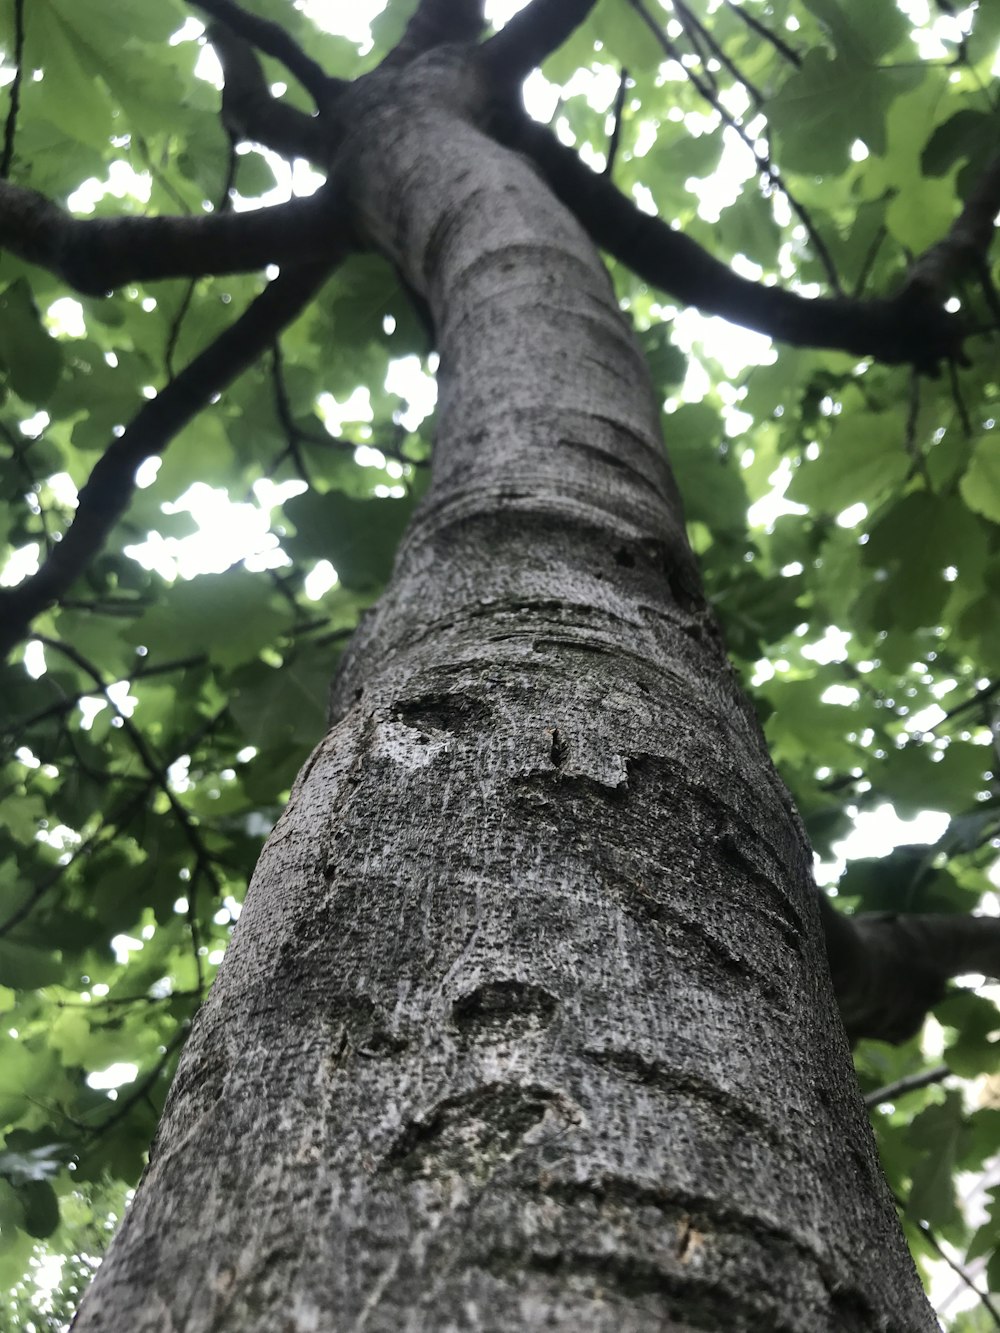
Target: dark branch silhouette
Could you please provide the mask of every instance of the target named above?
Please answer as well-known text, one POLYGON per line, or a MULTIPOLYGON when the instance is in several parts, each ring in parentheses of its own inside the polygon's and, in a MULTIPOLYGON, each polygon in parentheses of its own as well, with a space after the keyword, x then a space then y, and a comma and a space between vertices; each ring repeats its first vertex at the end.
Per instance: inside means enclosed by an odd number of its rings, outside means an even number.
POLYGON ((252 46, 223 24, 209 25, 207 36, 218 56, 224 77, 221 120, 235 141, 249 140, 259 143, 286 157, 301 156, 319 165, 325 165, 335 148, 335 139, 327 117, 313 117, 273 96, 252 46))
POLYGON ((716 40, 711 32, 698 18, 683 0, 673 0, 674 8, 682 25, 689 37, 692 46, 696 48, 704 68, 708 73, 708 62, 702 50, 703 45, 722 67, 726 69, 734 80, 743 85, 756 107, 761 107, 765 100, 763 93, 735 63, 716 40))
POLYGON ((326 74, 322 67, 307 54, 282 25, 250 13, 234 0, 193 0, 195 7, 206 13, 262 52, 275 58, 285 66, 311 95, 319 108, 336 98, 344 86, 342 81, 326 74))
POLYGON ((749 10, 745 4, 738 4, 733 0, 725 0, 725 4, 756 34, 771 45, 783 58, 796 67, 800 66, 802 62, 798 53, 791 47, 777 34, 757 19, 749 10))
POLYGON ((862 913, 852 917, 838 911, 822 891, 819 896, 827 949, 838 1005, 851 1042, 868 1037, 895 1043, 905 1041, 919 1030, 929 1010, 944 997, 949 979, 971 972, 1000 979, 1000 918, 945 914, 862 913))
POLYGON ((24 44, 25 40, 24 0, 15 0, 14 9, 14 59, 15 71, 10 86, 8 115, 5 123, 2 158, 0 156, 0 179, 5 180, 9 177, 13 161, 23 73, 24 44))
POLYGON ((941 361, 963 359, 962 344, 966 331, 962 321, 928 299, 919 287, 907 286, 893 298, 860 301, 840 296, 811 298, 743 278, 685 234, 641 210, 605 178, 589 169, 573 150, 562 145, 549 130, 521 114, 509 114, 497 132, 513 146, 530 155, 557 196, 571 209, 596 243, 646 281, 680 301, 797 346, 837 349, 875 358, 889 364, 911 364, 924 373, 935 374, 941 361))
MULTIPOLYGON (((681 65, 689 82, 729 128, 737 135, 752 155, 759 170, 773 187, 781 192, 807 232, 811 245, 824 269, 830 287, 839 294, 841 285, 834 262, 808 211, 789 188, 768 155, 760 153, 742 124, 727 108, 711 87, 702 82, 692 70, 683 65, 682 53, 657 20, 648 12, 642 0, 628 0, 667 55, 681 65)), ((744 79, 737 72, 733 75, 750 90, 744 79)))
POLYGON ((201 216, 77 218, 32 189, 0 181, 0 247, 54 273, 74 289, 87 295, 103 295, 125 283, 252 271, 271 263, 317 261, 343 241, 343 208, 330 184, 308 198, 297 198, 272 207, 238 213, 218 212, 201 216))
POLYGON ((79 496, 76 516, 60 542, 56 544, 38 572, 15 587, 0 592, 0 659, 23 638, 33 617, 69 589, 99 549, 134 494, 136 469, 147 458, 160 453, 175 435, 223 389, 272 344, 276 333, 302 310, 340 258, 332 252, 326 261, 289 269, 278 276, 231 326, 200 354, 160 393, 142 406, 121 437, 113 441, 94 468, 79 496))
POLYGON ((492 81, 499 87, 510 88, 518 85, 553 52, 558 49, 587 17, 597 0, 535 0, 531 4, 513 16, 503 29, 480 47, 479 56, 492 81))
POLYGON ((957 279, 970 273, 980 278, 988 277, 987 257, 995 229, 995 221, 1000 211, 1000 152, 990 162, 975 183, 960 214, 955 220, 945 237, 927 250, 911 265, 907 281, 909 288, 926 290, 941 300, 950 293, 957 279))
POLYGON ((941 1082, 948 1077, 952 1072, 947 1065, 942 1064, 921 1072, 905 1076, 889 1084, 883 1086, 864 1096, 865 1105, 870 1109, 886 1102, 892 1102, 907 1094, 941 1082))

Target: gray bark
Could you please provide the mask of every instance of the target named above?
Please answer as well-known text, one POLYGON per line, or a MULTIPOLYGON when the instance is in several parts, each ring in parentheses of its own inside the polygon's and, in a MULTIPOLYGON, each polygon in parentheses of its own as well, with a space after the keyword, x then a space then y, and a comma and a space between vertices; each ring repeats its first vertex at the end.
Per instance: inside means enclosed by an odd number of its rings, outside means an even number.
POLYGON ((469 90, 437 57, 363 92, 368 101, 344 165, 360 227, 429 301, 441 344, 440 415, 433 486, 404 541, 390 588, 360 630, 333 691, 333 729, 312 755, 262 856, 223 968, 187 1046, 144 1181, 76 1322, 77 1333, 383 1330, 926 1330, 934 1328, 881 1175, 832 997, 805 839, 700 592, 646 370, 593 246, 524 161, 479 134, 463 111, 469 90))

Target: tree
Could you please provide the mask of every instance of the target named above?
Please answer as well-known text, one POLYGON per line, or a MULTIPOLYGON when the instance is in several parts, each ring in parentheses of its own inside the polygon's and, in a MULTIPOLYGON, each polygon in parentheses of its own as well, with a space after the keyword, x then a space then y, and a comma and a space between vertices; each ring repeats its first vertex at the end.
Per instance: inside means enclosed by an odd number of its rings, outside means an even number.
MULTIPOLYGON (((320 679, 364 607, 333 687, 330 731, 308 759, 263 854, 227 960, 191 1030, 139 1194, 76 1322, 79 1329, 417 1327, 933 1328, 865 1125, 824 957, 823 915, 841 1006, 852 1034, 906 1039, 957 970, 996 970, 995 922, 965 915, 986 891, 997 822, 989 728, 998 493, 990 239, 1000 197, 990 73, 999 27, 984 7, 955 29, 947 67, 912 62, 917 25, 889 7, 861 19, 835 3, 695 9, 536 0, 485 42, 477 2, 390 7, 370 68, 287 6, 202 0, 224 76, 221 132, 192 74, 194 44, 166 45, 183 14, 133 5, 127 59, 112 62, 95 36, 108 7, 50 3, 10 13, 13 75, 0 187, 10 478, 12 548, 45 547, 39 567, 3 594, 6 645, 34 636, 6 670, 14 809, 0 959, 12 991, 3 1211, 30 1238, 56 1234, 59 1196, 80 1206, 135 1174, 259 830, 319 727, 320 679), (292 570, 165 584, 125 551, 191 481, 293 476, 310 489, 281 499, 292 570), (918 915, 844 918, 815 896, 807 836, 724 653, 712 602, 736 663, 756 674, 772 746, 820 850, 877 794, 952 815, 938 845, 849 868, 840 897, 918 915), (728 395, 678 402, 684 363, 648 284, 773 335, 783 350, 728 395), (373 392, 374 431, 334 439, 315 414, 427 335, 406 311, 410 297, 441 357, 433 474, 385 392, 373 392), (595 58, 625 60, 602 172, 519 109, 520 84, 541 60, 556 78, 595 58), (65 206, 72 187, 114 149, 147 169, 152 210, 82 220, 65 206), (697 104, 755 154, 754 176, 710 228, 686 182, 712 174, 723 136, 691 134, 697 104), (247 143, 310 161, 327 179, 310 197, 248 212, 229 207, 235 191, 261 193, 264 161, 247 143), (783 458, 804 513, 748 534, 745 484, 762 496, 783 458), (145 1066, 114 1104, 80 1076, 128 1053, 145 1066), (802 621, 849 630, 851 650, 817 670, 802 621), (59 341, 50 327, 61 282, 79 292, 83 334, 59 341), (305 612, 306 567, 324 557, 340 574, 317 614, 305 612), (640 339, 624 325, 593 242, 633 271, 615 270, 640 339), (154 485, 137 491, 136 467, 169 446, 154 485), (822 279, 825 296, 770 282, 795 260, 799 285, 822 279), (950 708, 912 728, 909 715, 948 693, 950 708), (375 604, 394 538, 405 528, 393 576, 375 604), (650 115, 661 122, 655 157, 640 154, 650 115), (688 515, 659 442, 661 416, 688 515), (63 470, 81 487, 70 523, 63 470), (137 412, 124 404, 162 370, 137 412), (99 698, 112 725, 86 727, 99 698)), ((925 1082, 919 1118, 879 1117, 885 1163, 921 1244, 970 1239, 951 1178, 997 1149, 996 1112, 968 1112, 910 1045, 862 1052, 862 1074, 876 1103, 925 1082)), ((939 1004, 955 1073, 995 1068, 994 1007, 967 991, 939 1004)), ((566 104, 579 145, 600 137, 586 104, 566 104)), ((997 1225, 987 1216, 973 1246, 992 1255, 997 1225)))

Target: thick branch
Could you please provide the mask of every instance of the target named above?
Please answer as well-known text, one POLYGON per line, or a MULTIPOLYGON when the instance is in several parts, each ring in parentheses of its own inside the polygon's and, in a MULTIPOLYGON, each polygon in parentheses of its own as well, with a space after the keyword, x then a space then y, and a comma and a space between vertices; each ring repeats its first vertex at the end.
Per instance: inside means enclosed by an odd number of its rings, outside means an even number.
POLYGON ((142 406, 121 437, 112 443, 95 466, 79 496, 77 512, 62 541, 55 545, 37 574, 11 589, 0 591, 0 661, 25 635, 32 619, 70 587, 102 545, 134 493, 136 468, 148 457, 161 453, 172 438, 272 343, 278 331, 301 311, 340 257, 331 252, 327 260, 289 269, 278 276, 237 320, 187 366, 162 392, 142 406))
POLYGON ((912 265, 908 277, 908 286, 923 287, 940 300, 952 291, 956 279, 970 273, 980 275, 987 262, 995 228, 995 221, 1000 211, 1000 153, 998 153, 979 177, 962 210, 943 239, 924 252, 912 265))
POLYGON ((850 916, 840 913, 823 893, 819 895, 828 955, 838 1004, 850 1040, 868 1037, 899 1044, 918 1032, 930 1008, 944 997, 948 980, 969 972, 1000 979, 1000 918, 941 914, 902 915, 875 913, 850 916))
POLYGON ((324 120, 309 115, 272 96, 262 69, 250 45, 223 24, 211 24, 207 35, 219 58, 224 77, 222 112, 223 123, 235 140, 247 139, 264 145, 286 157, 301 156, 321 165, 328 161, 335 147, 334 138, 324 120))
POLYGON ((407 64, 423 52, 448 43, 471 43, 478 39, 485 24, 483 0, 421 0, 402 37, 395 47, 381 63, 389 68, 407 64))
POLYGON ((312 96, 320 109, 338 95, 344 86, 342 81, 327 75, 319 64, 307 55, 281 24, 257 16, 244 9, 236 0, 193 0, 195 6, 228 28, 260 51, 273 57, 282 63, 312 96))
POLYGON ((311 196, 268 208, 237 213, 216 213, 195 217, 156 217, 76 218, 37 191, 0 181, 0 247, 47 269, 84 294, 101 295, 127 282, 252 271, 271 263, 302 262, 322 258, 343 234, 342 212, 331 185, 311 196))
POLYGON ((890 364, 909 364, 933 374, 943 359, 962 359, 962 322, 927 300, 925 291, 908 286, 892 299, 860 301, 844 297, 808 298, 775 286, 765 286, 740 277, 686 235, 640 210, 606 179, 590 170, 572 149, 562 146, 547 128, 517 114, 496 129, 505 140, 534 160, 556 195, 573 212, 595 242, 646 281, 681 301, 793 345, 844 350, 858 356, 871 356, 890 364))
POLYGON ((494 85, 501 88, 516 87, 549 55, 560 47, 586 18, 594 7, 596 0, 534 0, 528 6, 513 16, 503 29, 481 46, 481 58, 494 85))

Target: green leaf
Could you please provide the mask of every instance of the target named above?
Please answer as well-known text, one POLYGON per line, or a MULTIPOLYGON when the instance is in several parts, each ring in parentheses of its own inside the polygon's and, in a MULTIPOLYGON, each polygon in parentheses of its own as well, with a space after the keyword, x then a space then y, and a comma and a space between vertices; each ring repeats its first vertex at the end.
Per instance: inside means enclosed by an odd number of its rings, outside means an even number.
POLYGON ((277 183, 272 167, 260 152, 251 152, 240 155, 238 161, 237 189, 242 197, 249 198, 258 197, 272 191, 277 183))
POLYGON ((0 361, 5 369, 10 386, 25 400, 39 404, 47 402, 54 390, 61 370, 62 356, 58 342, 50 336, 44 327, 32 297, 31 289, 26 279, 20 278, 0 293, 0 361))
POLYGON ((855 62, 873 63, 901 42, 909 30, 909 25, 904 15, 895 5, 882 0, 860 6, 843 0, 804 0, 805 7, 813 13, 829 33, 839 52, 855 62))
POLYGON ((996 523, 1000 523, 1000 437, 991 434, 982 436, 975 444, 971 462, 960 483, 962 497, 970 508, 996 523))
POLYGON ((1000 111, 995 112, 965 107, 956 112, 933 130, 921 154, 921 165, 924 172, 931 176, 943 176, 958 163, 966 160, 981 161, 991 152, 1000 134, 1000 111))
POLYGON ((35 1180, 18 1187, 18 1193, 24 1208, 24 1228, 28 1234, 36 1238, 44 1238, 53 1234, 58 1226, 60 1218, 59 1202, 51 1184, 46 1180, 35 1180))
POLYGON ((314 743, 324 729, 331 671, 329 659, 311 663, 291 662, 278 669, 259 663, 241 668, 232 678, 231 708, 235 719, 242 729, 246 741, 265 751, 288 745, 300 748, 314 743))
POLYGON ((949 1090, 942 1104, 929 1106, 913 1120, 908 1138, 915 1146, 923 1150, 915 1166, 912 1184, 906 1207, 907 1214, 935 1225, 947 1225, 958 1218, 953 1176, 965 1127, 961 1095, 949 1090))
POLYGON ((593 15, 591 23, 593 34, 620 64, 633 71, 657 68, 663 58, 663 52, 656 41, 652 40, 649 28, 636 10, 627 5, 605 5, 599 7, 593 15))
POLYGON ((35 989, 49 985, 61 979, 64 970, 60 961, 52 954, 40 949, 8 940, 0 940, 0 985, 16 990, 35 989))
POLYGON ((823 513, 834 514, 859 501, 870 505, 887 491, 901 484, 909 471, 910 463, 905 447, 905 423, 901 410, 890 413, 859 412, 842 414, 835 422, 818 458, 800 465, 788 489, 788 498, 823 513))
POLYGON ((678 385, 683 381, 687 367, 687 356, 672 342, 669 324, 661 323, 639 334, 639 338, 654 383, 660 392, 666 392, 668 388, 678 385))
POLYGON ((841 55, 831 58, 826 51, 817 48, 807 52, 800 67, 792 72, 766 107, 767 118, 779 144, 781 161, 790 168, 812 175, 844 172, 849 165, 851 145, 859 138, 876 154, 886 151, 885 117, 894 97, 920 79, 917 71, 878 69, 841 55))
POLYGON ((51 0, 32 0, 30 22, 26 24, 26 54, 31 67, 43 69, 43 78, 40 87, 42 113, 70 138, 89 144, 105 146, 112 129, 112 107, 106 93, 82 62, 78 35, 66 20, 62 4, 51 0))
POLYGON ((170 658, 206 652, 211 660, 223 666, 230 666, 252 659, 288 622, 288 612, 271 604, 269 590, 263 579, 240 570, 231 570, 214 578, 200 577, 175 584, 163 598, 134 622, 127 631, 129 641, 170 658))
POLYGON ((311 491, 284 503, 284 511, 296 529, 295 536, 285 539, 286 549, 298 558, 328 559, 333 565, 344 587, 350 589, 369 589, 383 584, 390 575, 397 544, 408 524, 414 503, 412 498, 359 500, 336 490, 322 495, 311 491))

